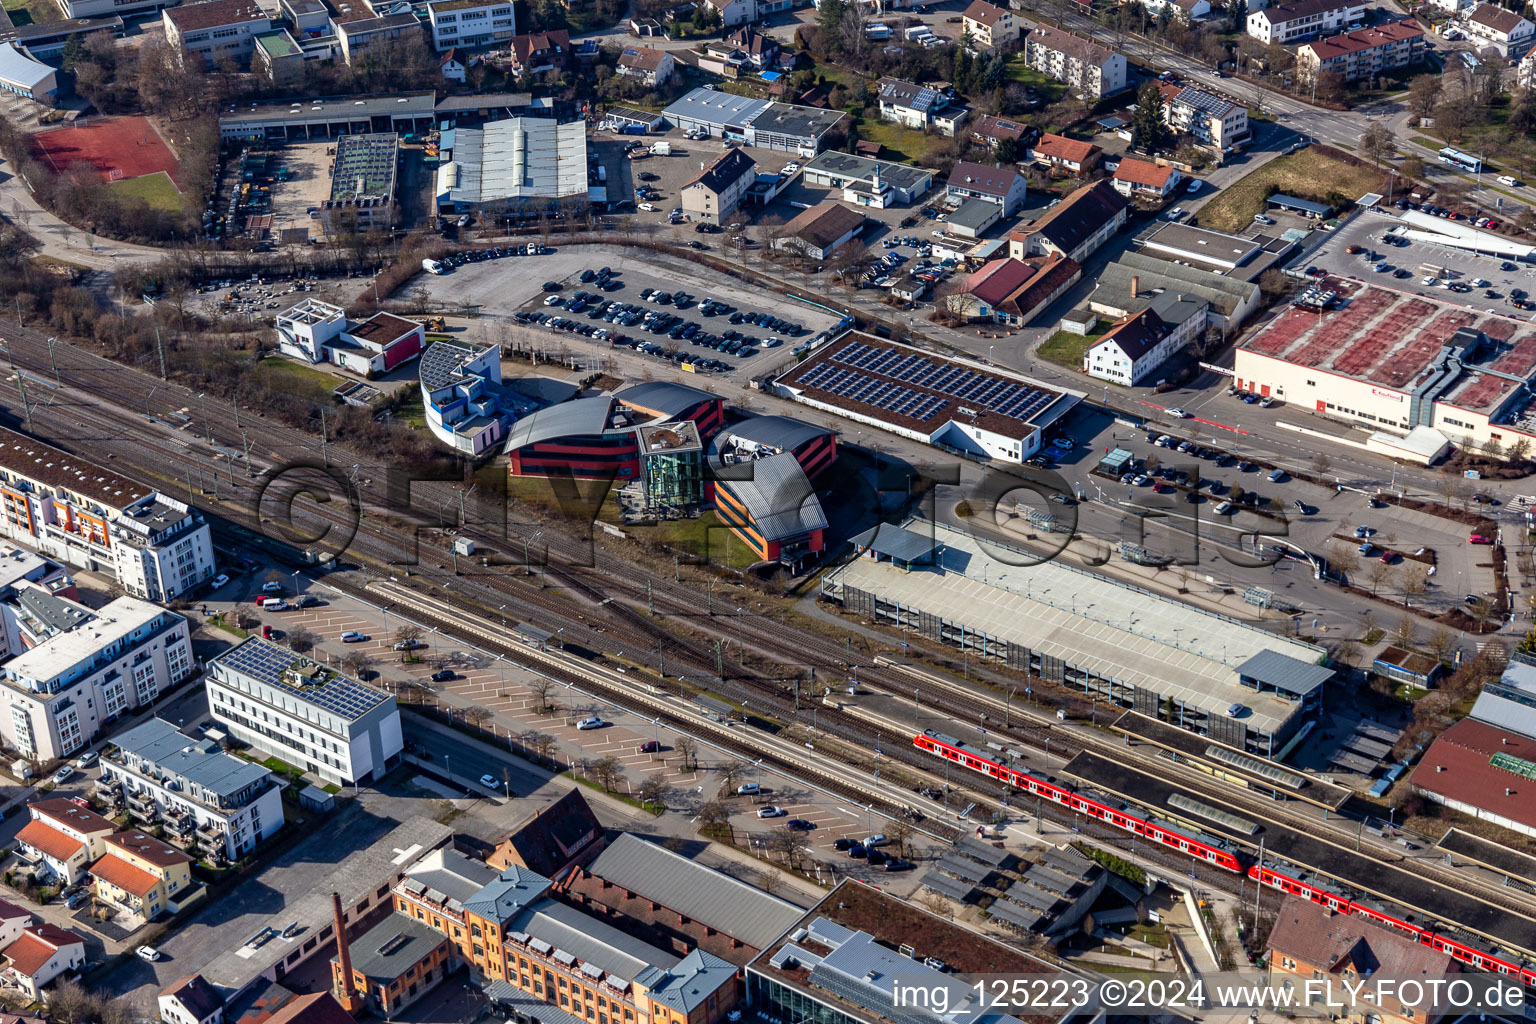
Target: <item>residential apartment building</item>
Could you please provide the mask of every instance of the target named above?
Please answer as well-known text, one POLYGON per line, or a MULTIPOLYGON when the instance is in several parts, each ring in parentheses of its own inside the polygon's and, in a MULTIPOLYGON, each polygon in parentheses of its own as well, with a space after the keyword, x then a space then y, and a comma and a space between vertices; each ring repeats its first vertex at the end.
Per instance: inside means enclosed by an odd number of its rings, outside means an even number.
POLYGON ((952 201, 962 202, 968 199, 978 199, 1000 206, 1004 217, 1011 216, 1022 204, 1026 197, 1027 185, 1026 179, 1015 171, 1012 164, 1005 168, 989 166, 969 161, 958 161, 953 169, 946 184, 946 196, 952 201))
POLYGON ((1536 41, 1536 25, 1519 14, 1491 3, 1481 3, 1466 15, 1464 23, 1467 34, 1475 42, 1493 47, 1503 56, 1510 59, 1517 59, 1529 52, 1536 41))
POLYGON ((452 851, 434 853, 412 867, 392 891, 395 910, 451 938, 476 979, 485 979, 491 1000, 536 1017, 555 1009, 596 1024, 717 1024, 741 1001, 742 989, 735 964, 698 949, 681 956, 634 937, 610 921, 555 899, 550 879, 516 866, 497 873, 452 851))
POLYGON ((1047 26, 1037 25, 1029 30, 1025 40, 1025 58, 1028 66, 1066 85, 1077 95, 1088 100, 1096 100, 1122 91, 1127 86, 1127 64, 1124 56, 1088 38, 1047 26))
POLYGON ((1036 220, 1008 234, 1009 254, 1013 259, 1022 259, 1032 255, 1061 254, 1081 264, 1125 225, 1128 214, 1128 202, 1107 182, 1101 181, 1085 188, 1079 188, 1047 210, 1036 220))
POLYGON ((1350 1024, 1434 1024, 1445 1017, 1444 1002, 1437 1007, 1411 1004, 1399 999, 1397 986, 1382 986, 1380 999, 1375 987, 1365 984, 1373 975, 1391 979, 1432 978, 1444 983, 1460 972, 1460 964, 1448 954, 1361 916, 1339 914, 1298 896, 1286 896, 1279 910, 1268 941, 1266 984, 1296 991, 1299 1003, 1305 1004, 1308 985, 1324 979, 1332 995, 1326 1008, 1320 993, 1312 997, 1312 1006, 1327 1012, 1332 1019, 1350 1024))
POLYGON ((1206 326, 1209 303, 1193 296, 1168 291, 1157 297, 1148 308, 1121 319, 1084 353, 1082 370, 1094 378, 1128 386, 1139 385, 1189 343, 1198 339, 1206 326))
POLYGON ((106 818, 65 798, 50 798, 26 805, 30 820, 18 831, 16 838, 22 858, 31 862, 41 877, 57 879, 67 884, 75 883, 91 863, 102 855, 105 838, 116 831, 116 826, 106 818))
POLYGON ((970 110, 955 101, 951 90, 919 85, 898 79, 886 77, 877 82, 877 96, 879 115, 883 120, 916 130, 935 130, 946 136, 953 137, 958 127, 968 116, 970 110))
POLYGON ((43 988, 64 973, 82 968, 85 963, 84 939, 75 933, 46 922, 42 922, 24 927, 21 935, 0 953, 5 962, 0 977, 35 1001, 41 998, 43 988))
POLYGON ((234 738, 320 775, 330 783, 353 786, 378 778, 399 761, 403 747, 399 710, 392 696, 254 635, 206 662, 209 708, 215 720, 223 724, 234 738))
POLYGON ((971 46, 978 51, 985 52, 1001 49, 1011 49, 1019 40, 1021 23, 1011 10, 997 6, 984 0, 973 0, 962 14, 963 31, 971 46))
POLYGON ((759 16, 758 0, 703 0, 720 16, 722 28, 730 29, 757 20, 759 16))
POLYGON ((475 48, 507 43, 516 35, 514 5, 508 0, 440 0, 427 6, 432 45, 437 52, 457 47, 475 48))
POLYGON ((215 61, 230 59, 243 63, 248 62, 254 51, 254 36, 271 30, 273 22, 255 0, 205 0, 197 3, 167 8, 161 13, 166 40, 183 55, 197 55, 205 65, 212 65, 215 61))
POLYGON ((160 495, 151 488, 14 431, 0 427, 0 534, 70 566, 110 574, 132 595, 167 604, 187 595, 213 577, 215 567, 209 527, 200 513, 183 502, 160 495))
POLYGON ((280 786, 267 768, 224 752, 211 739, 193 740, 168 721, 155 717, 115 737, 101 762, 100 792, 124 805, 129 815, 146 827, 162 826, 168 834, 212 860, 237 860, 282 828, 285 821, 280 786))
POLYGON ((384 15, 374 15, 369 8, 341 4, 342 10, 331 18, 331 24, 344 61, 349 65, 361 60, 368 48, 402 41, 413 42, 422 38, 423 26, 416 16, 408 12, 384 15))
POLYGON ((1162 17, 1166 10, 1168 17, 1186 24, 1209 16, 1212 10, 1209 0, 1142 0, 1142 5, 1149 17, 1162 17))
POLYGON ((1417 22, 1410 19, 1357 30, 1300 46, 1296 53, 1296 66, 1300 79, 1310 81, 1323 72, 1335 73, 1347 82, 1379 75, 1394 69, 1418 63, 1425 58, 1425 31, 1417 22))
POLYGON ((149 12, 173 5, 179 0, 57 0, 59 6, 65 19, 127 17, 131 15, 149 12))
POLYGON ((1016 155, 1021 152, 1025 143, 1032 135, 1032 130, 1023 123, 994 115, 984 115, 969 122, 969 131, 972 141, 985 145, 989 150, 995 150, 1004 143, 1011 143, 1015 148, 1016 155))
POLYGON ((1126 197, 1159 202, 1177 188, 1181 179, 1180 171, 1170 166, 1161 166, 1152 162, 1127 157, 1122 159, 1112 179, 1114 189, 1126 197))
POLYGON ((1247 142, 1250 137, 1247 106, 1223 97, 1194 88, 1165 84, 1160 87, 1163 120, 1174 134, 1192 136, 1197 144, 1223 153, 1247 142))
POLYGON ((1094 144, 1051 133, 1042 133, 1026 156, 1029 160, 1052 169, 1061 171, 1078 178, 1095 168, 1102 157, 1102 150, 1094 144))
POLYGON ((36 588, 27 588, 0 608, 12 651, 27 648, 0 666, 9 713, 0 713, 0 740, 29 760, 45 762, 73 754, 98 735, 102 728, 126 711, 149 705, 162 693, 188 677, 195 670, 187 621, 182 616, 131 597, 118 598, 95 611, 36 588))
POLYGON ((680 189, 680 201, 685 214, 693 222, 720 224, 736 210, 756 179, 756 162, 743 147, 734 147, 718 156, 680 189))
POLYGON ((553 30, 544 32, 513 36, 510 42, 511 73, 518 77, 549 72, 562 72, 570 66, 572 50, 568 30, 553 30))
POLYGON ((1272 6, 1250 12, 1247 21, 1247 34, 1268 45, 1289 45, 1350 30, 1363 24, 1367 4, 1362 0, 1297 0, 1292 3, 1272 6))
POLYGON ((193 859, 184 852, 142 831, 124 831, 105 838, 103 856, 91 865, 95 893, 98 899, 145 923, 168 913, 173 913, 205 894, 202 886, 193 884, 190 868, 193 859))
POLYGON ((674 61, 672 55, 666 51, 643 47, 625 47, 618 58, 615 69, 618 75, 636 80, 647 86, 655 86, 669 81, 673 72, 674 61))

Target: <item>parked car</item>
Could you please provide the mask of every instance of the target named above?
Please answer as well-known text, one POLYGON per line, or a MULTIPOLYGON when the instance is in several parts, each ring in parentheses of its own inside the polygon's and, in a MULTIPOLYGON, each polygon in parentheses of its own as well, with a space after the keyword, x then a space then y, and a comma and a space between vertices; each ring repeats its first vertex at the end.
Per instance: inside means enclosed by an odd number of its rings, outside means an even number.
POLYGON ((211 581, 211 589, 217 590, 226 585, 230 579, 228 575, 224 574, 220 574, 211 581))
POLYGON ((845 852, 852 848, 855 844, 852 839, 844 838, 840 838, 834 841, 833 849, 840 852, 845 852))
POLYGON ((449 681, 455 678, 455 674, 453 670, 449 669, 443 669, 431 674, 430 679, 435 682, 444 682, 449 681))
POLYGON ((875 833, 862 840, 862 844, 867 847, 872 848, 888 845, 889 841, 888 837, 882 833, 875 833))
POLYGON ((369 639, 368 635, 355 631, 350 630, 342 633, 340 638, 343 643, 354 643, 365 642, 369 639))
POLYGON ((749 782, 740 784, 736 788, 736 795, 757 795, 760 791, 760 784, 756 782, 749 782))
POLYGON ((794 831, 811 831, 817 828, 815 823, 805 819, 795 818, 785 822, 784 828, 794 831))
POLYGON ((1267 479, 1271 482, 1278 483, 1285 479, 1286 473, 1282 470, 1277 468, 1269 473, 1267 479))
POLYGON ((769 805, 758 808, 757 813, 757 818, 764 819, 782 817, 786 816, 787 812, 782 808, 775 805, 769 805))
POLYGON ((272 594, 281 592, 283 585, 280 581, 266 581, 261 588, 262 592, 272 594))
POLYGON ((99 758, 99 753, 95 751, 87 751, 78 758, 75 763, 75 767, 82 770, 89 769, 99 758))
POLYGON ((479 782, 482 786, 492 789, 501 789, 501 782, 494 776, 490 774, 485 774, 480 777, 479 782))
POLYGON ((162 954, 157 950, 150 946, 146 945, 140 945, 135 950, 135 954, 142 959, 152 962, 158 961, 162 958, 162 954))
POLYGON ((73 774, 75 770, 72 766, 66 765, 62 767, 53 775, 52 780, 55 785, 60 785, 67 781, 73 774))
POLYGON ((577 728, 582 731, 599 729, 606 725, 605 721, 598 716, 591 716, 581 720, 577 724, 577 728))
POLYGON ((1491 545, 1495 543, 1495 539, 1493 535, 1474 533, 1469 536, 1469 543, 1476 545, 1491 545))

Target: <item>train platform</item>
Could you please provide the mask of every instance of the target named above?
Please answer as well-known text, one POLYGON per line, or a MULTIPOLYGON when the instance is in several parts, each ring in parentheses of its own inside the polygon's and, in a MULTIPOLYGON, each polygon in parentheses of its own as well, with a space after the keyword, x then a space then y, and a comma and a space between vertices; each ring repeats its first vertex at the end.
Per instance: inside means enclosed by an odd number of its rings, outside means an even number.
POLYGON ((1238 749, 1135 712, 1125 712, 1109 727, 1130 737, 1174 753, 1199 770, 1232 784, 1267 793, 1283 799, 1295 800, 1336 811, 1353 795, 1350 790, 1318 778, 1314 775, 1254 756, 1238 749))
POLYGON ((1521 852, 1456 828, 1451 828, 1436 846, 1448 854, 1451 863, 1468 862, 1501 874, 1512 880, 1531 886, 1536 886, 1536 857, 1521 852))
MULTIPOLYGON (((1503 947, 1520 951, 1527 956, 1536 956, 1536 921, 1500 907, 1481 898, 1431 882, 1415 874, 1412 863, 1400 867, 1336 845, 1279 824, 1264 821, 1255 832, 1208 817, 1181 812, 1176 804, 1204 796, 1086 751, 1075 756, 1061 771, 1106 794, 1112 794, 1132 806, 1145 808, 1164 820, 1172 819, 1206 835, 1219 836, 1232 847, 1256 855, 1262 844, 1266 864, 1282 869, 1290 864, 1303 882, 1311 872, 1317 885, 1327 885, 1324 879, 1339 882, 1341 895, 1347 887, 1391 902, 1416 916, 1467 930, 1503 947)), ((1511 904, 1525 895, 1511 893, 1511 904)))

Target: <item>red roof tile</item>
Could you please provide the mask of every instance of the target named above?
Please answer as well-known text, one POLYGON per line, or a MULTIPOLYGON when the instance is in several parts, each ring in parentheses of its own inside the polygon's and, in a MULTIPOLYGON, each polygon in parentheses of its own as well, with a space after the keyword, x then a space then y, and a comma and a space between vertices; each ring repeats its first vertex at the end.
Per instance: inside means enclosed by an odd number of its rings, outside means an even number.
POLYGON ((67 861, 84 849, 85 844, 55 829, 42 820, 32 819, 19 830, 16 837, 19 842, 35 849, 47 856, 59 861, 67 861))
POLYGON ((1153 163, 1133 158, 1123 158, 1114 175, 1115 180, 1124 181, 1150 188, 1165 189, 1174 169, 1167 166, 1159 166, 1153 163))
POLYGON ((146 897, 160 881, 155 875, 135 866, 115 855, 110 854, 99 859, 90 866, 91 875, 137 897, 146 897))
POLYGON ((1352 53, 1423 37, 1424 29, 1412 18, 1342 34, 1304 45, 1301 49, 1309 50, 1320 60, 1334 59, 1352 53))
POLYGON ((181 850, 145 833, 134 831, 125 831, 105 838, 107 845, 129 853, 160 867, 168 867, 191 863, 192 858, 181 850))
POLYGON ((1536 827, 1536 782, 1491 764, 1492 756, 1500 753, 1536 763, 1536 741, 1472 719, 1464 719, 1447 730, 1429 747, 1411 778, 1412 784, 1420 789, 1454 801, 1469 804, 1530 827, 1536 827))
POLYGON ((963 17, 991 28, 1009 12, 983 0, 974 0, 963 13, 963 17))
POLYGON ((1070 139, 1060 135, 1043 133, 1032 148, 1037 158, 1044 158, 1078 164, 1082 164, 1090 160, 1093 154, 1099 151, 1099 147, 1088 142, 1070 139))
POLYGON ((1422 976, 1438 977, 1458 971, 1459 967, 1449 954, 1422 945, 1410 937, 1356 916, 1340 915, 1300 897, 1287 896, 1277 916, 1269 938, 1269 948, 1306 965, 1329 972, 1339 971, 1348 965, 1363 975, 1375 974, 1395 978, 1422 976))
POLYGON ((45 922, 25 929, 20 937, 2 952, 10 961, 11 967, 20 974, 30 976, 41 970, 61 947, 84 942, 82 938, 74 933, 45 922))

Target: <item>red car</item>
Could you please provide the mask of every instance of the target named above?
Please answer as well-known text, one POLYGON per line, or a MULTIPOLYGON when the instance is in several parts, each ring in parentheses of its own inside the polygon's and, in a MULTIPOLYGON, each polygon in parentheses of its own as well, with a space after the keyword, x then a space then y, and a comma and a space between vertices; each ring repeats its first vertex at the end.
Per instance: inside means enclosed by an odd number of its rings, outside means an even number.
POLYGON ((1155 493, 1166 493, 1173 490, 1172 486, 1163 482, 1158 482, 1153 485, 1153 489, 1155 493))
POLYGON ((641 753, 651 753, 660 752, 661 746, 657 740, 643 742, 639 749, 641 753))
POLYGON ((1490 535, 1475 533, 1470 535, 1469 539, 1469 543, 1476 545, 1492 545, 1495 539, 1490 535))

